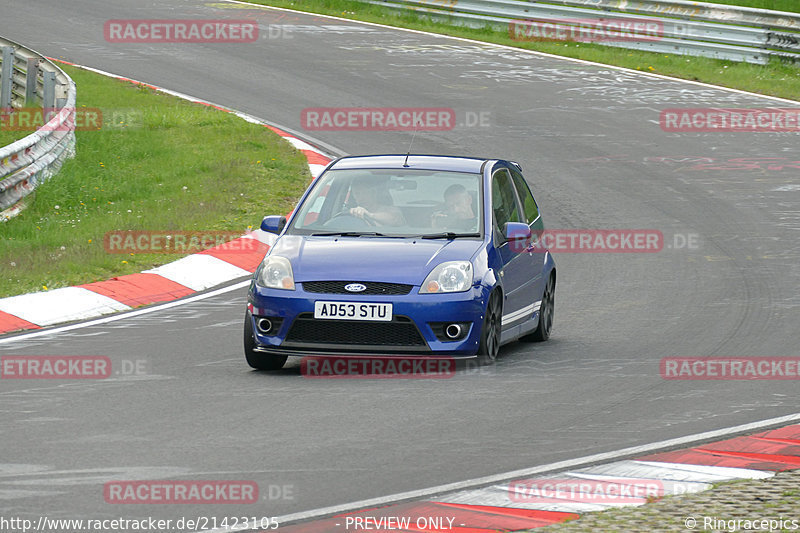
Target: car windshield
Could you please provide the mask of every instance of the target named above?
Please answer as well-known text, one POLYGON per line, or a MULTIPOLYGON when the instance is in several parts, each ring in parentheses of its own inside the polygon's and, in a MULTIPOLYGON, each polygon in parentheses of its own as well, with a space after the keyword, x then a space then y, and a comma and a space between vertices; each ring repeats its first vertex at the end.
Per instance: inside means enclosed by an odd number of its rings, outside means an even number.
POLYGON ((403 237, 413 236, 448 239, 482 237, 482 180, 480 174, 457 172, 404 169, 348 169, 329 171, 319 178, 308 196, 299 208, 288 231, 293 234, 316 235, 403 237))

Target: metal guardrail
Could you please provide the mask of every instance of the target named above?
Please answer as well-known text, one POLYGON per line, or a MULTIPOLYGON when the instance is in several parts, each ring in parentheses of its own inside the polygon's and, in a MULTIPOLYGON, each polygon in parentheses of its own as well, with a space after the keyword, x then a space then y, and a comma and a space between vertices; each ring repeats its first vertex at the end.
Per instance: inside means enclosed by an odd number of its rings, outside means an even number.
POLYGON ((800 31, 800 13, 772 11, 740 6, 677 0, 549 0, 549 3, 571 6, 581 6, 607 10, 613 10, 632 13, 649 14, 676 17, 698 21, 723 22, 767 28, 780 28, 800 31))
POLYGON ((546 0, 542 1, 508 0, 363 0, 369 3, 406 11, 410 10, 423 15, 473 27, 492 27, 508 30, 513 39, 528 40, 524 30, 538 23, 550 23, 579 33, 581 26, 591 21, 610 28, 637 22, 654 23, 659 29, 657 38, 606 40, 600 44, 671 54, 702 56, 735 61, 765 64, 773 57, 794 62, 800 61, 800 14, 682 0, 546 0))
POLYGON ((0 38, 0 48, 3 57, 0 66, 0 111, 7 119, 24 107, 41 105, 43 116, 50 119, 33 133, 9 145, 0 148, 0 223, 18 214, 25 206, 27 199, 38 185, 57 173, 66 158, 74 157, 75 141, 75 117, 76 87, 72 79, 57 66, 39 54, 17 43, 0 38))

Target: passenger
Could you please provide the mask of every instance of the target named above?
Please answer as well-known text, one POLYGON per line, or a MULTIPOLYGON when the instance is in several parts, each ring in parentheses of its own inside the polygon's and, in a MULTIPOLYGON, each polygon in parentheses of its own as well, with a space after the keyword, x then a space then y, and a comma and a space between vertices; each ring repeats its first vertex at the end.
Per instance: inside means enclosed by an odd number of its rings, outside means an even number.
POLYGON ((473 208, 473 198, 463 185, 455 184, 447 188, 444 193, 444 209, 436 212, 432 215, 432 227, 440 229, 445 229, 463 231, 477 231, 477 218, 473 208))

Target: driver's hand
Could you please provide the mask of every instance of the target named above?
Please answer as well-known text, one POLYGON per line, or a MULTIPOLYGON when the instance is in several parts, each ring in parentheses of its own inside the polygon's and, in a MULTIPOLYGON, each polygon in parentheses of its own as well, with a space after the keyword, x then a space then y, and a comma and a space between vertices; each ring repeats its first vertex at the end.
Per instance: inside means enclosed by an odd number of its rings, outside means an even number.
POLYGON ((364 219, 366 216, 370 216, 370 212, 365 208, 361 206, 359 206, 350 209, 350 213, 354 216, 364 219))

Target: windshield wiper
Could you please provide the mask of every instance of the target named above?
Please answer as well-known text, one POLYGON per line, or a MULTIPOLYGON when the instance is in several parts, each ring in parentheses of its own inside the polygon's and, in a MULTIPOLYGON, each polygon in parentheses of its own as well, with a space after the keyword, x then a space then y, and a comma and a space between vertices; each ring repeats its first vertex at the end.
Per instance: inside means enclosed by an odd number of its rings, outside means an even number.
POLYGON ((445 232, 440 232, 442 233, 437 233, 420 235, 419 238, 426 239, 441 239, 445 238, 449 240, 460 238, 476 237, 480 237, 480 233, 467 233, 445 232))
POLYGON ((369 236, 378 236, 382 237, 386 235, 376 232, 368 232, 346 231, 342 231, 340 232, 329 232, 313 233, 309 236, 348 236, 352 237, 369 236))

